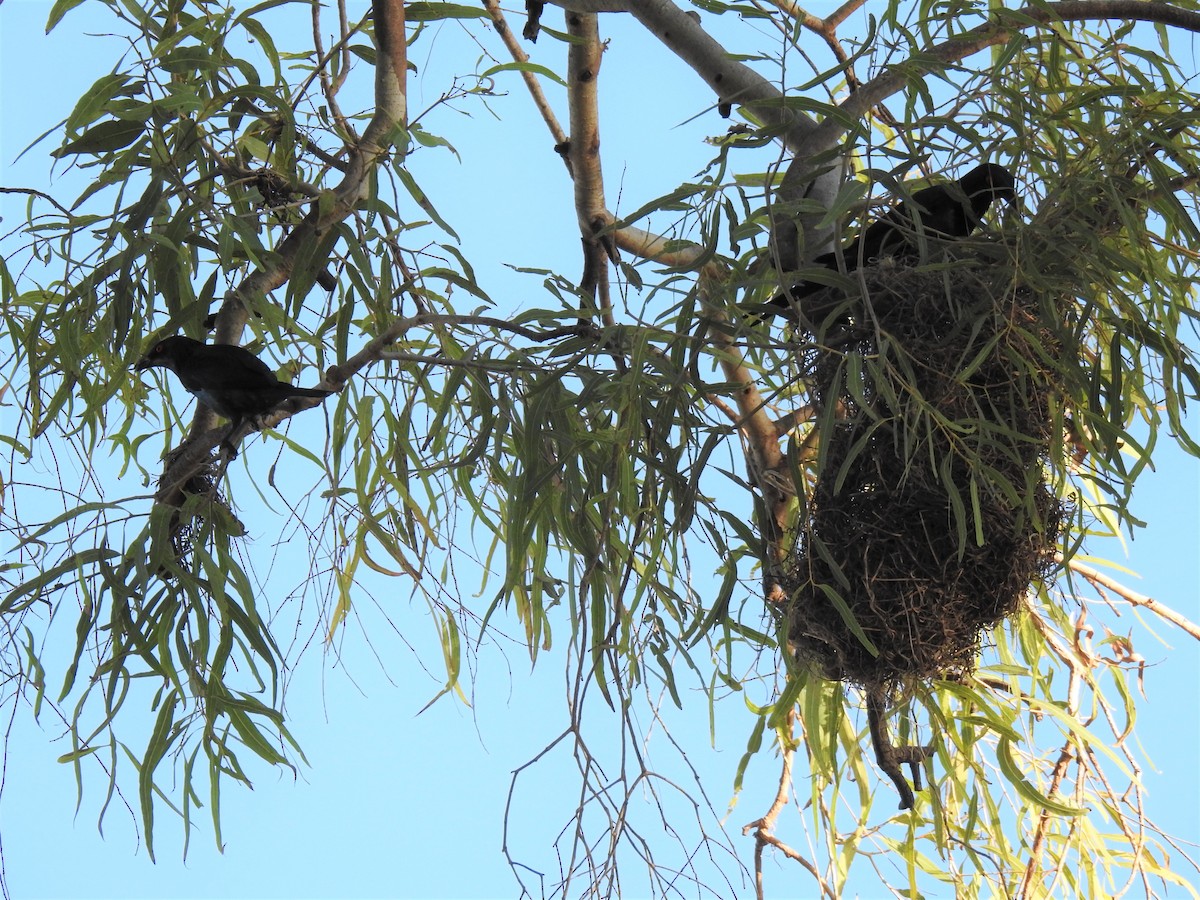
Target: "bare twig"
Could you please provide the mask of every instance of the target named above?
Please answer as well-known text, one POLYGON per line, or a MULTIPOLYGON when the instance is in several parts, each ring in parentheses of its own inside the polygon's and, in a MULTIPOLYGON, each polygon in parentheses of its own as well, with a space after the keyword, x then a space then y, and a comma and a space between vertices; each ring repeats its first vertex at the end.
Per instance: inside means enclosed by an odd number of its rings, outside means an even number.
MULTIPOLYGON (((1029 860, 1013 897, 1018 898, 1029 896, 1031 886, 1034 880, 1042 871, 1040 863, 1042 848, 1049 824, 1056 816, 1049 811, 1043 808, 1028 852, 1029 860)), ((1052 797, 1058 792, 1070 764, 1076 757, 1072 739, 1068 740, 1063 746, 1054 767, 1047 796, 1052 797)))
MULTIPOLYGON (((1040 873, 1041 850, 1050 824, 1055 817, 1049 810, 1043 809, 1041 813, 1030 844, 1029 861, 1014 896, 1018 898, 1028 896, 1034 880, 1040 873)), ((1070 763, 1077 758, 1074 735, 1071 735, 1064 744, 1052 771, 1047 797, 1053 798, 1058 792, 1065 777, 1070 763)), ((1077 716, 1079 708, 1079 692, 1078 687, 1082 680, 1080 672, 1072 666, 1069 677, 1067 713, 1072 716, 1077 716)))
MULTIPOLYGON (((1078 573, 1095 586, 1102 587, 1110 590, 1131 604, 1145 608, 1178 627, 1194 638, 1200 640, 1200 627, 1181 614, 1148 596, 1134 591, 1109 576, 1090 566, 1073 559, 1064 562, 1072 571, 1078 573)), ((1063 564, 1065 559, 1060 554, 1055 557, 1058 563, 1063 564)))
MULTIPOLYGON (((535 105, 547 126, 556 145, 564 145, 568 136, 559 123, 536 75, 532 72, 524 70, 520 73, 535 105)), ((527 63, 529 59, 509 27, 498 0, 484 0, 484 6, 489 14, 498 33, 514 61, 521 64, 527 63)))
POLYGON ((776 796, 767 813, 760 818, 744 826, 742 830, 743 835, 753 834, 756 842, 755 863, 756 897, 760 900, 765 900, 762 860, 764 847, 771 846, 798 863, 810 873, 821 887, 822 894, 835 899, 836 894, 811 862, 775 836, 773 830, 779 815, 787 803, 792 783, 792 771, 796 745, 792 734, 797 714, 794 709, 787 714, 788 734, 781 742, 781 769, 776 796))
MULTIPOLYGON (((348 44, 350 33, 346 22, 344 0, 339 0, 340 24, 341 38, 327 56, 324 52, 321 25, 321 11, 324 4, 319 0, 313 0, 311 14, 313 43, 319 61, 316 72, 320 80, 322 93, 337 124, 347 139, 354 139, 356 134, 351 124, 340 108, 337 98, 337 94, 349 73, 348 58, 348 44), (336 54, 341 56, 341 70, 336 82, 331 78, 327 62, 336 54)), ((303 92, 299 92, 298 97, 303 96, 303 92)))
POLYGON ((48 194, 39 190, 26 188, 20 188, 0 187, 0 193, 11 194, 24 194, 37 197, 46 201, 53 205, 58 211, 68 218, 72 218, 72 213, 65 207, 48 194))

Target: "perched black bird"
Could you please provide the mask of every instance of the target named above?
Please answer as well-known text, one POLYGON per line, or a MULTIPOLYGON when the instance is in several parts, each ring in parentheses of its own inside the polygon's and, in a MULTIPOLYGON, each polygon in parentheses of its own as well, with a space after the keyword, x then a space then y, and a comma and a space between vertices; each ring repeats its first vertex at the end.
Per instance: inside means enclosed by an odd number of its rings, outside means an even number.
POLYGON ((162 367, 173 371, 186 389, 212 410, 230 420, 230 427, 220 445, 235 459, 237 452, 232 440, 247 421, 252 422, 289 399, 296 397, 324 398, 334 392, 322 389, 296 387, 279 381, 267 365, 243 347, 224 344, 206 344, 184 336, 169 336, 160 341, 136 363, 135 370, 140 372, 153 367, 162 367))
MULTIPOLYGON (((813 263, 839 273, 839 257, 846 271, 854 271, 861 265, 890 256, 917 256, 921 240, 952 240, 967 237, 978 227, 991 204, 999 198, 1012 203, 1016 198, 1015 181, 1011 173, 1000 165, 989 163, 977 167, 955 182, 928 187, 918 191, 908 200, 901 202, 882 217, 871 224, 846 248, 817 256, 813 263)), ((769 305, 776 307, 775 314, 795 318, 791 303, 809 296, 827 286, 814 282, 802 282, 772 298, 769 305)))

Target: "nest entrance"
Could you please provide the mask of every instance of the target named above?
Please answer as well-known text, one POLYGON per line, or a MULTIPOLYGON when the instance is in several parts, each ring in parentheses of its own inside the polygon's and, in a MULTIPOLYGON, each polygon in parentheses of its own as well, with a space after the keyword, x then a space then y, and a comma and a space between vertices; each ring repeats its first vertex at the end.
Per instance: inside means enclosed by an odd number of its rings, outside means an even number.
MULTIPOLYGON (((801 376, 810 382, 818 410, 818 475, 804 507, 784 585, 789 592, 788 635, 797 658, 828 677, 865 687, 876 718, 895 689, 914 680, 961 675, 973 668, 983 631, 1015 612, 1030 584, 1050 571, 1063 515, 1062 505, 1045 481, 1053 428, 1050 400, 1058 347, 1036 296, 1013 288, 1004 267, 963 262, 937 271, 884 264, 860 270, 865 294, 810 307, 812 348, 801 354, 801 376)), ((884 728, 879 762, 890 747, 884 728)))

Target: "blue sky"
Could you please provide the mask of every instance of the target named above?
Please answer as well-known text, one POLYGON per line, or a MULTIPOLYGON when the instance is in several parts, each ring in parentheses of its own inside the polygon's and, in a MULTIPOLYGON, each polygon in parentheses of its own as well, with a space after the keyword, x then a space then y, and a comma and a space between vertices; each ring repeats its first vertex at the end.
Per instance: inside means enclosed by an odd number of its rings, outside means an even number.
MULTIPOLYGON (((335 649, 316 647, 301 657, 288 689, 290 725, 311 763, 295 778, 286 770, 252 769, 253 792, 229 787, 222 796, 225 851, 218 853, 202 813, 184 863, 180 830, 164 812, 158 818, 156 865, 137 842, 133 816, 116 802, 99 834, 95 823, 104 785, 88 780, 78 814, 72 770, 56 763, 62 729, 45 711, 37 724, 22 703, 10 722, 0 820, 8 887, 16 897, 508 897, 518 893, 501 849, 503 817, 511 774, 563 730, 566 676, 561 651, 543 655, 534 671, 520 648, 483 648, 472 710, 448 698, 417 715, 438 689, 440 656, 425 609, 385 584, 377 598, 381 611, 364 602, 335 649), (390 632, 383 611, 403 625, 403 638, 390 632)), ((478 270, 486 290, 517 308, 540 287, 537 279, 514 274, 502 265, 577 267, 578 240, 567 175, 547 148, 545 168, 531 187, 511 130, 541 128, 514 77, 510 96, 493 102, 502 120, 478 112, 470 123, 461 166, 445 153, 417 160, 418 177, 468 248, 488 246, 492 259, 478 270), (505 217, 516 210, 534 227, 506 228, 505 217), (479 197, 486 196, 495 217, 478 216, 479 197)), ((687 70, 625 25, 618 30, 604 21, 614 39, 605 63, 606 78, 628 80, 628 89, 607 94, 604 144, 608 192, 630 211, 699 170, 712 153, 699 140, 724 128, 714 115, 687 122, 710 103, 687 70), (662 142, 657 164, 648 164, 647 140, 662 142), (653 99, 638 88, 650 79, 656 84, 653 99), (673 66, 674 77, 658 78, 663 66, 673 66)), ((27 143, 65 117, 80 92, 116 60, 118 42, 84 36, 107 28, 86 5, 49 36, 43 35, 48 3, 5 0, 0 12, 0 184, 43 188, 66 200, 79 193, 76 175, 48 178, 47 144, 14 162, 27 143)), ((1172 648, 1139 637, 1137 648, 1151 663, 1137 734, 1160 771, 1146 772, 1150 818, 1184 840, 1199 844, 1200 652, 1186 636, 1155 626, 1172 648)), ((1135 586, 1195 620, 1200 616, 1200 464, 1164 444, 1157 469, 1139 485, 1135 510, 1151 525, 1136 535, 1124 564, 1142 576, 1135 586)), ((551 844, 573 809, 578 788, 566 747, 520 777, 510 833, 512 857, 556 881, 551 844)), ((738 696, 718 705, 715 748, 703 699, 694 691, 686 716, 672 716, 672 733, 684 746, 719 814, 730 801, 734 772, 753 721, 738 696)), ((773 794, 774 761, 762 753, 728 822, 729 840, 747 865, 754 848, 739 828, 764 812, 773 794)), ((771 860, 767 876, 773 898, 808 882, 785 860, 771 860)), ((441 83, 431 74, 413 78, 411 107, 418 111, 435 99, 441 83)), ((595 706, 590 734, 601 747, 618 720, 595 706)), ((19 224, 24 199, 0 196, 4 233, 19 224)), ((545 40, 536 50, 556 70, 561 46, 545 40)), ((458 39, 449 29, 432 43, 435 53, 458 39)), ((1110 541, 1093 553, 1120 558, 1122 548, 1110 541)), ((1135 617, 1128 612, 1109 626, 1120 632, 1135 617)), ((243 483, 237 496, 246 508, 255 502, 243 483)), ((660 745, 662 765, 674 765, 670 747, 660 745)), ((0 426, 7 430, 11 410, 0 408, 0 426)), ((285 551, 278 568, 297 564, 285 551)), ((415 55, 422 73, 432 64, 415 55)))

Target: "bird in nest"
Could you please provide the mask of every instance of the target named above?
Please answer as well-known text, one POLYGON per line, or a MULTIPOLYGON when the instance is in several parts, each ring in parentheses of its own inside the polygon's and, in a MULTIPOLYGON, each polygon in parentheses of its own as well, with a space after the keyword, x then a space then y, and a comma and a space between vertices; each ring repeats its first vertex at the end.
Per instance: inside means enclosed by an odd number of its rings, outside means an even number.
MULTIPOLYGON (((886 257, 918 258, 925 241, 958 240, 969 236, 979 227, 985 214, 996 200, 1016 201, 1015 179, 1009 170, 997 164, 987 162, 973 169, 958 180, 921 189, 866 227, 847 247, 820 255, 813 260, 813 265, 826 268, 835 273, 851 272, 886 257)), ((773 296, 767 305, 769 313, 797 320, 797 302, 828 287, 827 283, 804 280, 773 296)))

